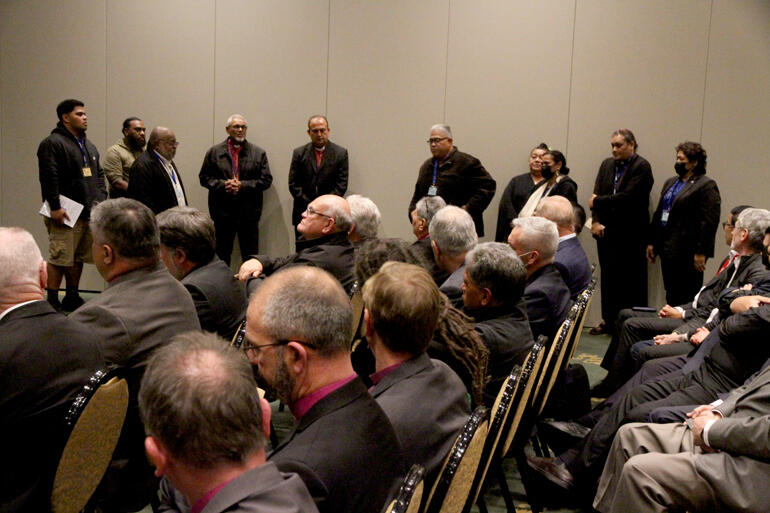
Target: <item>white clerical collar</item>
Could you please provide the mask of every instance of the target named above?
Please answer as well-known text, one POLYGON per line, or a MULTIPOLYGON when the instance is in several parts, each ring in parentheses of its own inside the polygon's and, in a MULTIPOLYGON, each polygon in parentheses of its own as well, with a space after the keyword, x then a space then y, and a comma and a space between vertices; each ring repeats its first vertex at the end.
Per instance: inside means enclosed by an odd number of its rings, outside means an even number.
POLYGON ((23 302, 15 305, 5 310, 1 313, 0 314, 0 320, 1 320, 8 314, 14 310, 24 306, 31 303, 38 301, 43 301, 41 300, 31 300, 29 301, 23 302))
POLYGON ((561 243, 563 241, 573 238, 577 236, 575 233, 571 233, 560 237, 558 238, 558 242, 561 243))

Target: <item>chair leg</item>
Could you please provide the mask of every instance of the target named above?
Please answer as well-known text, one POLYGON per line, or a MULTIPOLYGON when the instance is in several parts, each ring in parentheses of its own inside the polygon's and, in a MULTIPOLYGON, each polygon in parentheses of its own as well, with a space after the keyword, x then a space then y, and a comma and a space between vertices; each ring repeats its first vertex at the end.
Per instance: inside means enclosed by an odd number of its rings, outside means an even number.
POLYGON ((508 486, 507 481, 503 467, 502 462, 498 460, 495 464, 495 473, 496 473, 501 494, 503 497, 506 507, 506 511, 509 513, 516 513, 516 509, 508 486))
POLYGON ((527 460, 523 448, 513 448, 514 455, 527 498, 527 500, 533 513, 541 513, 543 509, 542 505, 537 494, 537 490, 535 484, 532 479, 532 474, 528 466, 527 460))
POLYGON ((480 513, 488 513, 488 510, 485 501, 483 493, 480 493, 476 503, 478 507, 480 513))

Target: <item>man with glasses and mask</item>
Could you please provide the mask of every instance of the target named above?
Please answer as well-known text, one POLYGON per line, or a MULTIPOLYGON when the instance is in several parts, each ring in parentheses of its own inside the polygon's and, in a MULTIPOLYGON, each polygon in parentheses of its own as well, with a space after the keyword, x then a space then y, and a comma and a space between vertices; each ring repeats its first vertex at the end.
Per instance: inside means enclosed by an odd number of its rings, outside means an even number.
POLYGON ((451 128, 445 124, 432 125, 428 142, 432 157, 425 161, 420 168, 412 199, 409 205, 409 212, 410 219, 418 201, 425 196, 440 196, 445 200, 447 205, 455 205, 467 211, 473 219, 477 235, 484 236, 484 230, 482 214, 493 198, 497 184, 477 158, 459 151, 453 144, 451 128))
POLYGON ((570 291, 553 262, 558 245, 558 231, 555 223, 539 216, 513 219, 513 228, 509 236, 508 241, 526 267, 527 277, 524 295, 530 325, 534 339, 543 334, 552 340, 566 316, 570 305, 570 291))
POLYGON ((156 214, 176 206, 187 206, 187 200, 181 177, 173 160, 175 156, 179 143, 173 131, 168 128, 158 126, 153 129, 150 135, 146 151, 137 158, 130 170, 130 178, 127 194, 128 198, 136 199, 150 208, 156 214))
POLYGON ((324 195, 313 200, 302 214, 302 220, 297 226, 297 230, 301 235, 296 244, 296 252, 282 257, 270 257, 266 255, 253 255, 246 258, 236 275, 242 282, 247 282, 250 293, 261 284, 263 278, 285 267, 300 265, 309 265, 319 267, 331 273, 349 293, 353 284, 354 249, 347 235, 352 226, 352 218, 348 203, 343 197, 332 195, 324 195))
POLYGON ((378 513, 385 502, 392 482, 404 471, 399 443, 391 423, 352 368, 349 349, 349 337, 353 314, 349 299, 337 280, 322 269, 305 266, 283 270, 269 277, 253 296, 247 312, 246 343, 242 346, 253 365, 258 365, 260 375, 290 409, 296 420, 295 430, 267 458, 283 472, 295 472, 303 479, 322 513, 378 513))
POLYGON ((237 233, 241 255, 257 254, 259 227, 263 198, 262 192, 270 187, 273 178, 270 172, 267 156, 264 150, 246 140, 248 124, 243 115, 233 114, 228 118, 225 129, 228 135, 226 140, 211 147, 206 154, 199 175, 200 184, 209 190, 208 197, 209 212, 214 222, 216 233, 216 254, 229 266, 235 237, 237 233))

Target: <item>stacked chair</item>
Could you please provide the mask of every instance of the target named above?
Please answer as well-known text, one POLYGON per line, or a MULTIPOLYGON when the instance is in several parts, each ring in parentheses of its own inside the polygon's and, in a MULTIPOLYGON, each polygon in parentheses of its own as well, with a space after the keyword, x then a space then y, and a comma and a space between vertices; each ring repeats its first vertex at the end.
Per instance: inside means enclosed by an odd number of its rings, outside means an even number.
POLYGON ((414 464, 410 469, 398 490, 395 496, 388 504, 382 513, 419 513, 423 492, 425 468, 418 464, 414 464))

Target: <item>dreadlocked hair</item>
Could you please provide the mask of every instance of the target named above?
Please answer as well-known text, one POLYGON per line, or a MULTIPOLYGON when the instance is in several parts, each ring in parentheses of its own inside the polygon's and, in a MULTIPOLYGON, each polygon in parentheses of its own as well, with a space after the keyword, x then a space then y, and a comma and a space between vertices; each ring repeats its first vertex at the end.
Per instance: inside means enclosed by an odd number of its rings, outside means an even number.
POLYGON ((422 267, 430 272, 430 267, 423 257, 418 253, 404 240, 397 238, 383 238, 381 239, 371 239, 364 242, 357 250, 355 256, 355 265, 354 272, 355 280, 361 288, 366 280, 378 272, 381 266, 388 261, 404 262, 422 267))
POLYGON ((473 319, 451 305, 447 297, 442 294, 443 308, 439 316, 438 324, 432 341, 448 351, 452 358, 461 364, 466 372, 457 374, 468 374, 470 381, 466 386, 470 385, 470 393, 474 404, 481 404, 484 390, 487 380, 487 367, 489 352, 478 333, 474 329, 475 324, 473 319))

